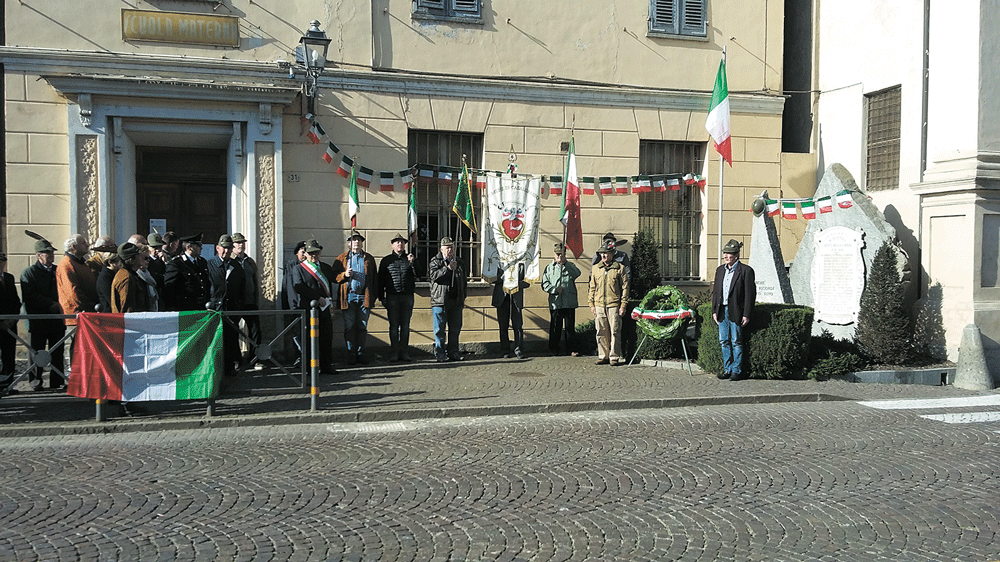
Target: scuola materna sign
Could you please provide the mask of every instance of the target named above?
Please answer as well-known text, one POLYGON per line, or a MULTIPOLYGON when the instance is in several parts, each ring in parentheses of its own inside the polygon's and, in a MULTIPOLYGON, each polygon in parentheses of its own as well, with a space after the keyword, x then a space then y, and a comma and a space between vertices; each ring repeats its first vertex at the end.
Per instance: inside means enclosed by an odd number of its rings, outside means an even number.
POLYGON ((122 9, 122 38, 127 41, 143 41, 177 43, 233 47, 239 47, 239 18, 228 16, 122 9))

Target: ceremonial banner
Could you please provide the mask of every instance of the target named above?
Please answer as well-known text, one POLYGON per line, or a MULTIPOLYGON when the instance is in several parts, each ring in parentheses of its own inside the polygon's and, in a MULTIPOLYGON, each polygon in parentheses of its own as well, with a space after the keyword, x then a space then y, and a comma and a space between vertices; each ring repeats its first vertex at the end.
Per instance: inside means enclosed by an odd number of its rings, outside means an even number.
POLYGON ((535 280, 539 278, 539 250, 538 246, 541 179, 524 176, 512 177, 508 175, 501 177, 487 176, 486 205, 483 220, 482 272, 484 277, 495 278, 499 268, 505 272, 504 287, 509 293, 518 290, 518 274, 516 265, 522 262, 525 266, 525 280, 535 280))
POLYGON ((77 338, 68 390, 69 395, 93 399, 135 401, 192 399, 208 399, 217 396, 223 374, 222 339, 222 316, 216 311, 189 312, 108 314, 96 313, 78 314, 77 338))

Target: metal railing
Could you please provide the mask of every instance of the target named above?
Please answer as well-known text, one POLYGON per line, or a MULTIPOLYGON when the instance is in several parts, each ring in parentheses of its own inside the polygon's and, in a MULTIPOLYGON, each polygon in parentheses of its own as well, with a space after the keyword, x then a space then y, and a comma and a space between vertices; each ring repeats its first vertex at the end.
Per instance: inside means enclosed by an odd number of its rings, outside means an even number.
MULTIPOLYGON (((310 399, 311 411, 317 411, 319 394, 316 354, 318 349, 317 316, 315 305, 310 316, 309 310, 263 310, 219 311, 225 324, 237 331, 239 339, 247 345, 249 355, 245 360, 241 357, 237 373, 247 374, 255 364, 269 365, 282 373, 302 389, 307 388, 307 381, 311 382, 310 399), (274 337, 267 341, 256 342, 246 330, 240 328, 239 323, 243 317, 273 318, 280 329, 274 337), (291 337, 298 359, 291 366, 280 363, 274 352, 288 335, 298 330, 298 337, 291 337), (307 364, 306 345, 312 349, 312 370, 307 364), (311 330, 307 332, 307 316, 311 330)), ((65 334, 48 349, 36 349, 18 333, 15 325, 2 327, 27 351, 27 368, 18 374, 16 367, 11 382, 0 387, 0 398, 7 396, 17 384, 37 370, 40 379, 45 368, 61 376, 68 384, 73 368, 60 370, 51 363, 55 353, 65 354, 68 348, 66 342, 76 334, 77 325, 67 325, 65 334)), ((77 315, 49 314, 21 314, 17 315, 0 315, 0 322, 8 321, 61 320, 75 319, 77 315)), ((95 415, 97 422, 105 421, 104 406, 107 401, 98 399, 95 403, 95 415)), ((215 399, 207 399, 206 417, 214 416, 215 399)), ((86 351, 73 349, 70 354, 81 353, 86 351)))

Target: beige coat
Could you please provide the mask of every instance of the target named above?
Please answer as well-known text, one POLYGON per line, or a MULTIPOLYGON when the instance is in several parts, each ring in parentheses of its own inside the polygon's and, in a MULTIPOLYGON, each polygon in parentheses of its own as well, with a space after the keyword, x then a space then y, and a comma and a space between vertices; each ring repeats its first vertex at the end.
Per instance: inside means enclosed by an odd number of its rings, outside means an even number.
POLYGON ((602 261, 592 267, 588 298, 589 307, 620 307, 628 298, 630 279, 621 263, 612 261, 608 266, 602 261))

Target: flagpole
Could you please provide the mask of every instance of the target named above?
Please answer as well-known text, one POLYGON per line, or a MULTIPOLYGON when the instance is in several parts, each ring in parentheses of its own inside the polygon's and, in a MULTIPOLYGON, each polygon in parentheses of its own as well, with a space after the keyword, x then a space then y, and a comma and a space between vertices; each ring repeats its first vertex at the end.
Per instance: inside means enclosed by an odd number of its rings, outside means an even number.
MULTIPOLYGON (((719 194, 718 199, 719 203, 718 222, 718 244, 717 259, 722 261, 723 233, 723 197, 724 171, 725 157, 724 159, 720 153, 719 176, 719 194)), ((724 45, 722 53, 722 60, 724 65, 726 59, 726 48, 724 45)))

